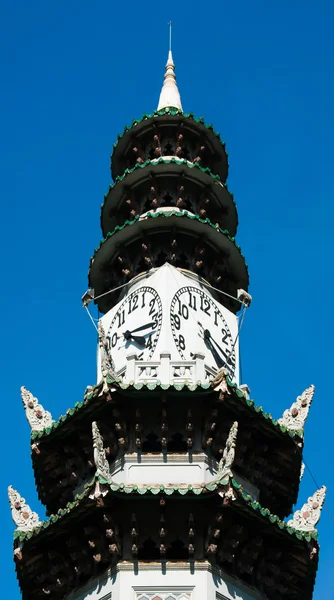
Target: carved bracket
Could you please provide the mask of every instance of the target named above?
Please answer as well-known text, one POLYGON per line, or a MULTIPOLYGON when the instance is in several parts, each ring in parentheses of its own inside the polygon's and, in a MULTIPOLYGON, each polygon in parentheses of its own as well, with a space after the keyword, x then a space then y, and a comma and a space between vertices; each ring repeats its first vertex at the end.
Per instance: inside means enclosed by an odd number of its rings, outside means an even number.
POLYGON ((31 392, 27 390, 23 385, 20 389, 22 399, 24 406, 27 419, 31 427, 32 431, 42 431, 45 427, 50 427, 53 422, 53 420, 50 412, 46 411, 43 406, 38 403, 38 399, 33 396, 31 392))
POLYGON ((41 523, 37 514, 38 513, 33 512, 30 507, 26 504, 25 500, 12 486, 8 486, 8 496, 13 520, 18 530, 26 532, 32 531, 32 530, 41 523))

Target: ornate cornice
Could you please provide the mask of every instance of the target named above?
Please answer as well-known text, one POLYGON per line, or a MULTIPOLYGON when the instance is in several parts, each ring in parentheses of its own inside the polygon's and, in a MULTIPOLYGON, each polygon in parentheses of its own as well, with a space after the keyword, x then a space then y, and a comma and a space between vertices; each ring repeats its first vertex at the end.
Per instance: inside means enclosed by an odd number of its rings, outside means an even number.
POLYGON ((32 395, 33 394, 23 386, 20 389, 22 399, 24 406, 27 419, 31 427, 32 431, 41 431, 46 428, 52 426, 53 420, 50 412, 46 411, 41 404, 38 403, 38 399, 32 395))
POLYGON ((313 494, 303 506, 302 509, 296 511, 294 514, 292 519, 288 521, 287 525, 299 531, 309 532, 316 531, 316 525, 320 519, 322 507, 324 503, 326 494, 326 487, 323 486, 313 494))
POLYGON ((278 419, 279 424, 287 427, 292 430, 299 430, 303 429, 306 421, 316 386, 312 385, 304 391, 302 395, 298 396, 296 400, 289 409, 285 410, 283 414, 282 418, 278 419))
POLYGON ((261 406, 257 406, 253 399, 248 398, 246 393, 233 383, 229 379, 221 370, 211 382, 205 383, 191 384, 184 382, 177 384, 163 384, 159 381, 152 382, 128 383, 124 383, 117 378, 107 377, 94 386, 88 386, 83 400, 77 403, 56 421, 54 421, 42 431, 32 431, 32 439, 41 438, 48 435, 61 426, 84 408, 103 394, 105 383, 108 387, 109 392, 117 392, 118 389, 125 393, 128 390, 154 392, 164 391, 181 392, 183 391, 187 393, 200 390, 204 393, 209 393, 213 391, 219 391, 223 400, 225 395, 229 397, 234 395, 254 412, 274 427, 277 431, 286 435, 292 438, 301 437, 304 431, 291 429, 274 419, 270 413, 266 413, 261 406), (221 389, 218 387, 221 383, 221 389), (222 379, 217 380, 218 377, 222 379))
POLYGON ((97 499, 96 488, 99 490, 99 494, 105 495, 108 490, 112 493, 118 493, 122 495, 137 494, 141 496, 148 493, 155 495, 165 494, 167 496, 174 494, 190 497, 194 495, 207 496, 208 492, 215 492, 227 500, 235 500, 239 508, 251 509, 266 519, 272 525, 301 540, 309 541, 317 539, 317 530, 297 529, 295 525, 291 526, 291 520, 287 524, 269 510, 253 499, 251 495, 245 493, 240 485, 233 478, 227 477, 221 480, 215 480, 208 484, 171 486, 167 485, 143 486, 134 485, 128 486, 108 481, 103 477, 96 475, 93 479, 84 486, 84 491, 72 502, 68 503, 64 509, 60 509, 46 521, 36 524, 33 529, 16 531, 14 538, 21 542, 36 536, 40 531, 48 528, 69 515, 88 499, 97 499))
POLYGON ((16 526, 18 531, 27 532, 31 532, 36 527, 40 526, 40 521, 37 513, 33 512, 22 496, 10 485, 8 488, 8 496, 13 520, 16 526))

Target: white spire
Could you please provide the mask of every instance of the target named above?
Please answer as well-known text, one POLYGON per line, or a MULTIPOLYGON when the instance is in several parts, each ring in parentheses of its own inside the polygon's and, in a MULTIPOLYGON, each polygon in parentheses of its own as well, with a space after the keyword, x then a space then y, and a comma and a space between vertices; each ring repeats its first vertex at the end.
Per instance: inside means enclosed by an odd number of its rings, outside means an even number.
POLYGON ((180 95, 176 82, 175 67, 172 55, 171 44, 171 21, 170 24, 170 40, 168 58, 166 66, 166 71, 164 77, 164 83, 161 92, 157 111, 169 107, 173 107, 182 110, 180 95))

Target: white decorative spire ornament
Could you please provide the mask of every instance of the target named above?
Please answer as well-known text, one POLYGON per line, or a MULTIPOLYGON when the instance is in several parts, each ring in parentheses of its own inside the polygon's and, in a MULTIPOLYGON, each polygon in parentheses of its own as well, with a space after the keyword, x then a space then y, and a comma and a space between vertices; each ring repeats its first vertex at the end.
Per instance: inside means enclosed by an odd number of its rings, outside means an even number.
POLYGON ((109 375, 112 378, 117 378, 117 377, 114 371, 114 366, 112 358, 110 354, 108 339, 106 338, 104 329, 101 320, 99 320, 98 325, 98 334, 100 350, 101 360, 101 371, 103 379, 109 375))
POLYGON ((235 451, 236 441, 238 430, 238 423, 236 420, 232 425, 229 432, 226 442, 224 450, 223 455, 219 462, 218 471, 217 475, 222 478, 228 475, 232 476, 232 472, 231 470, 235 457, 235 451))
POLYGON ((31 427, 32 431, 41 431, 46 428, 51 426, 53 420, 50 412, 46 411, 43 406, 38 403, 38 399, 33 396, 31 392, 27 390, 23 385, 20 389, 21 395, 25 410, 27 419, 31 427))
POLYGON ((320 519, 322 507, 325 500, 326 492, 326 488, 327 487, 323 486, 315 492, 315 494, 308 499, 307 503, 304 504, 301 510, 297 510, 294 514, 292 519, 288 521, 287 525, 292 527, 300 531, 316 531, 316 525, 320 519))
POLYGON ((26 504, 25 500, 12 486, 8 486, 8 496, 12 513, 13 520, 19 531, 27 532, 31 531, 41 523, 37 514, 38 513, 33 512, 30 507, 26 504))
POLYGON ((162 90, 161 91, 157 110, 160 110, 173 107, 182 111, 182 108, 180 94, 177 86, 175 72, 175 67, 172 55, 171 44, 171 21, 170 24, 170 40, 168 57, 162 90))
POLYGON ((110 478, 110 471, 109 462, 108 462, 105 449, 103 445, 103 440, 97 424, 95 420, 92 424, 93 450, 94 461, 96 468, 97 475, 101 475, 104 479, 109 480, 110 478))
POLYGON ((282 426, 285 426, 292 430, 298 430, 304 428, 305 423, 313 397, 315 389, 315 385, 312 385, 304 391, 301 396, 298 396, 296 400, 292 405, 291 408, 284 411, 282 418, 278 419, 278 423, 282 426))

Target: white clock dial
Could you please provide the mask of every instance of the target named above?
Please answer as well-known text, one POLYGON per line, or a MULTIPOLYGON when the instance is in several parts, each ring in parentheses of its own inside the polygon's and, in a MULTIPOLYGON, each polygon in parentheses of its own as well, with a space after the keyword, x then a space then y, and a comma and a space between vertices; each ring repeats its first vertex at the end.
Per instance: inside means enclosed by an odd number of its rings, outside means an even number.
POLYGON ((225 366, 233 377, 235 371, 236 359, 232 335, 220 309, 212 298, 203 291, 195 287, 188 286, 180 288, 173 298, 170 311, 171 327, 176 346, 181 357, 185 360, 190 360, 195 352, 199 351, 205 353, 207 365, 218 369, 225 366))
POLYGON ((109 342, 110 351, 115 365, 116 370, 125 364, 125 355, 130 353, 131 349, 141 355, 142 360, 149 360, 153 354, 160 334, 162 319, 162 305, 160 297, 155 289, 147 286, 143 286, 129 294, 124 300, 118 308, 111 322, 107 335, 109 342))

